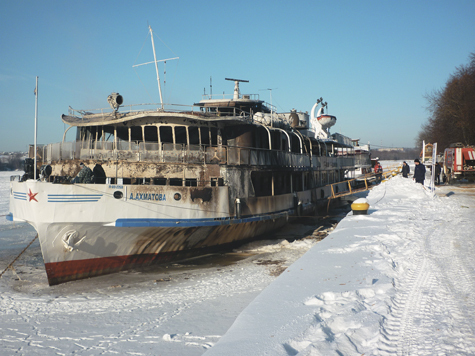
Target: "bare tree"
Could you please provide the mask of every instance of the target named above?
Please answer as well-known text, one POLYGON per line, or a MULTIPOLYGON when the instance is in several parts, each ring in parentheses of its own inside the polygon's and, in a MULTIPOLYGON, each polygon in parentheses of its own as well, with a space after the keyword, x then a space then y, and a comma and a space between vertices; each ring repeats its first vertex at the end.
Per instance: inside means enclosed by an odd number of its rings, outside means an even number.
POLYGON ((419 144, 423 139, 427 142, 437 142, 438 146, 441 150, 447 147, 452 143, 456 142, 460 142, 466 145, 475 144, 475 52, 470 55, 470 65, 458 67, 453 75, 451 75, 444 88, 426 96, 429 104, 427 109, 431 114, 426 124, 422 125, 421 131, 418 136, 419 144))

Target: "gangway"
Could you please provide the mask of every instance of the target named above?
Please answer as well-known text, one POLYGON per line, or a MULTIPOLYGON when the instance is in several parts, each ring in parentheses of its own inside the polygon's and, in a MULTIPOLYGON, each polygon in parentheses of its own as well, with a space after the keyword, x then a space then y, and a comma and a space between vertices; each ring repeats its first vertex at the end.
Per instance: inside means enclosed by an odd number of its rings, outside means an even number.
MULTIPOLYGON (((354 178, 347 181, 348 185, 348 190, 337 192, 335 191, 334 186, 341 183, 336 183, 330 184, 331 190, 331 194, 328 198, 327 212, 328 211, 332 199, 339 198, 345 196, 353 195, 357 193, 367 191, 373 188, 374 186, 371 182, 376 179, 376 173, 370 173, 358 178, 358 181, 364 181, 364 187, 358 188, 353 188, 351 183, 357 180, 357 178, 354 178)), ((401 172, 402 165, 391 165, 388 170, 382 172, 383 181, 395 176, 401 172)))

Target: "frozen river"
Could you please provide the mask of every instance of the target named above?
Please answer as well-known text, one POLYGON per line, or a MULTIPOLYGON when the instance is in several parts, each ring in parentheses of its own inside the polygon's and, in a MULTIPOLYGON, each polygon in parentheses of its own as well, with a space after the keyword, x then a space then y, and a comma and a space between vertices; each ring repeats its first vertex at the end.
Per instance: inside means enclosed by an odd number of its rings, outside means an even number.
MULTIPOLYGON (((0 281, 0 354, 77 355, 105 355, 109 354, 136 355, 201 355, 227 331, 242 310, 287 267, 300 257, 318 241, 314 238, 303 239, 290 243, 283 238, 300 238, 311 235, 316 226, 314 220, 307 225, 290 225, 271 241, 264 241, 245 246, 240 250, 224 255, 198 259, 188 263, 154 268, 147 271, 131 271, 48 287, 38 240, 14 263, 14 271, 8 270, 0 281)), ((37 234, 28 224, 9 223, 4 216, 8 213, 9 177, 13 172, 0 172, 0 270, 4 269, 37 234)), ((334 220, 326 222, 331 225, 334 220)))

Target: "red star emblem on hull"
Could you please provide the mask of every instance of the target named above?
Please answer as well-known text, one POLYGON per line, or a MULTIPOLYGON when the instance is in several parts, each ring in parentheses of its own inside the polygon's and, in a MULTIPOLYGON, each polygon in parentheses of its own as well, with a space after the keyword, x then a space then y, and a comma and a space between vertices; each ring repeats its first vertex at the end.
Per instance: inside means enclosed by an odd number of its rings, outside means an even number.
POLYGON ((38 202, 36 198, 35 198, 38 193, 33 193, 32 194, 31 189, 29 189, 29 193, 27 194, 29 198, 29 203, 32 200, 36 201, 37 202, 38 202))

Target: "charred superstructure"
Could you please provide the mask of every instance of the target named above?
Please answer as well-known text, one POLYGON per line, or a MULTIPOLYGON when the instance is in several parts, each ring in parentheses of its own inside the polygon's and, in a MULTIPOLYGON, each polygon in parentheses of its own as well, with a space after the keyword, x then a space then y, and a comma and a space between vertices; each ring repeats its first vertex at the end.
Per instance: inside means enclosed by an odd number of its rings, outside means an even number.
POLYGON ((313 107, 311 119, 307 113, 293 111, 279 114, 256 95, 240 95, 239 80, 234 80, 235 86, 232 98, 206 96, 203 100, 183 110, 147 109, 131 106, 122 106, 124 98, 116 92, 107 98, 113 110, 101 110, 97 113, 70 110, 61 120, 69 126, 61 142, 44 146, 39 152, 38 166, 42 166, 40 179, 12 179, 10 219, 29 222, 37 229, 50 284, 109 273, 147 263, 167 261, 215 251, 247 241, 284 225, 293 217, 311 213, 332 194, 329 184, 338 183, 333 188, 341 191, 349 188, 345 179, 357 166, 370 165, 369 154, 356 154, 350 139, 337 134, 330 135, 328 129, 336 120, 335 116, 325 115, 321 110, 316 118, 313 107), (80 172, 80 162, 96 172, 91 184, 75 183, 70 179, 80 172), (76 140, 69 142, 64 141, 69 128, 77 128, 76 140), (312 128, 311 121, 322 120, 320 127, 312 128))

